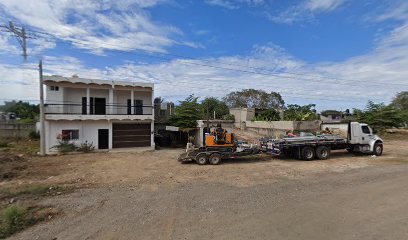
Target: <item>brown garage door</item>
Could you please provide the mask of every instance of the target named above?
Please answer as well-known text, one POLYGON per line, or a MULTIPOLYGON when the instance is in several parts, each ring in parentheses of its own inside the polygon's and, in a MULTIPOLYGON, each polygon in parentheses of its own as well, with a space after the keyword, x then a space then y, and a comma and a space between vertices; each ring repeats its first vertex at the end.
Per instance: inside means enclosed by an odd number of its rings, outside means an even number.
POLYGON ((146 147, 151 146, 151 124, 128 124, 122 123, 120 124, 113 124, 113 148, 141 147, 146 147))

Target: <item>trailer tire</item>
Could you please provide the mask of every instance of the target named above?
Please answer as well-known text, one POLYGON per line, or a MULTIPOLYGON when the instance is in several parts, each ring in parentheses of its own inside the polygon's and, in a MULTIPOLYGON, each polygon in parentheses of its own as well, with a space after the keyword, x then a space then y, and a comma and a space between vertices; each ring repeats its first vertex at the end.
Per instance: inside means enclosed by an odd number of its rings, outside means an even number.
POLYGON ((196 157, 195 159, 197 164, 202 165, 203 165, 207 164, 208 160, 206 153, 199 153, 196 157))
POLYGON ((329 158, 330 154, 330 148, 326 146, 320 146, 316 148, 316 157, 321 160, 325 160, 329 158))
POLYGON ((383 151, 383 144, 380 142, 376 142, 374 145, 374 147, 373 154, 377 156, 381 156, 383 151))
POLYGON ((209 163, 213 165, 218 165, 221 161, 221 155, 217 153, 214 153, 210 155, 209 159, 209 163))
POLYGON ((313 147, 305 146, 307 147, 303 147, 302 151, 301 152, 303 161, 304 160, 309 161, 314 159, 315 157, 315 151, 313 147))

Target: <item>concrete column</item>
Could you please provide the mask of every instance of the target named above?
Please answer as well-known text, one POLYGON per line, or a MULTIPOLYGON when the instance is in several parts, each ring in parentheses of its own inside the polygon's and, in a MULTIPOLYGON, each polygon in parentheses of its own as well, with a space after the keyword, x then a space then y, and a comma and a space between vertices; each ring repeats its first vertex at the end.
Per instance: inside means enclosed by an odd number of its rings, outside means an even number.
POLYGON ((109 114, 114 114, 115 109, 113 105, 113 89, 111 89, 113 88, 109 89, 109 98, 108 102, 109 106, 108 111, 109 114))
POLYGON ((50 154, 50 148, 53 146, 49 146, 52 144, 50 144, 51 140, 51 130, 50 123, 49 121, 45 121, 44 131, 45 131, 43 136, 45 137, 45 154, 50 154))
POLYGON ((152 119, 151 126, 151 149, 153 150, 155 149, 154 134, 154 122, 152 119))
POLYGON ((135 91, 131 90, 131 113, 132 115, 136 112, 133 111, 135 110, 134 107, 134 92, 135 91))
POLYGON ((90 112, 90 90, 89 86, 86 90, 86 95, 87 109, 87 113, 89 116, 90 112))
POLYGON ((108 145, 108 149, 112 149, 113 147, 113 125, 112 127, 113 123, 109 120, 108 121, 109 137, 108 145))
MULTIPOLYGON (((152 106, 151 110, 153 122, 155 117, 154 104, 154 88, 152 88, 151 95, 151 103, 150 105, 152 106)), ((159 108, 159 112, 160 112, 161 106, 160 104, 159 108)))

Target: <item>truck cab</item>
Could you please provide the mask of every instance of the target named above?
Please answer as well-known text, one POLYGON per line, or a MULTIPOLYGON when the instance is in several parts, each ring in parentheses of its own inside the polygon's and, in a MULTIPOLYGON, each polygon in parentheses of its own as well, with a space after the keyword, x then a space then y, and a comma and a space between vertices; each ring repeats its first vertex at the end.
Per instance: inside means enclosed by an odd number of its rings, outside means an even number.
POLYGON ((370 153, 379 156, 383 153, 383 140, 379 136, 375 134, 373 130, 368 124, 355 122, 351 122, 349 125, 348 140, 350 146, 347 151, 354 152, 370 153))

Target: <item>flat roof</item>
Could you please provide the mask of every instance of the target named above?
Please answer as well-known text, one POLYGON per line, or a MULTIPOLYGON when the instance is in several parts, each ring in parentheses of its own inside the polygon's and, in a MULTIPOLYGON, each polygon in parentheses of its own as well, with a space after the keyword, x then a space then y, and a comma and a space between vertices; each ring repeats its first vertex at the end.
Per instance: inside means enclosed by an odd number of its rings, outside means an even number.
POLYGON ((112 87, 116 86, 135 87, 139 87, 152 88, 153 90, 153 83, 143 82, 120 81, 108 80, 90 79, 86 78, 74 77, 66 77, 53 75, 51 76, 43 76, 43 79, 44 83, 51 82, 60 82, 79 83, 88 84, 107 85, 111 85, 112 87))

